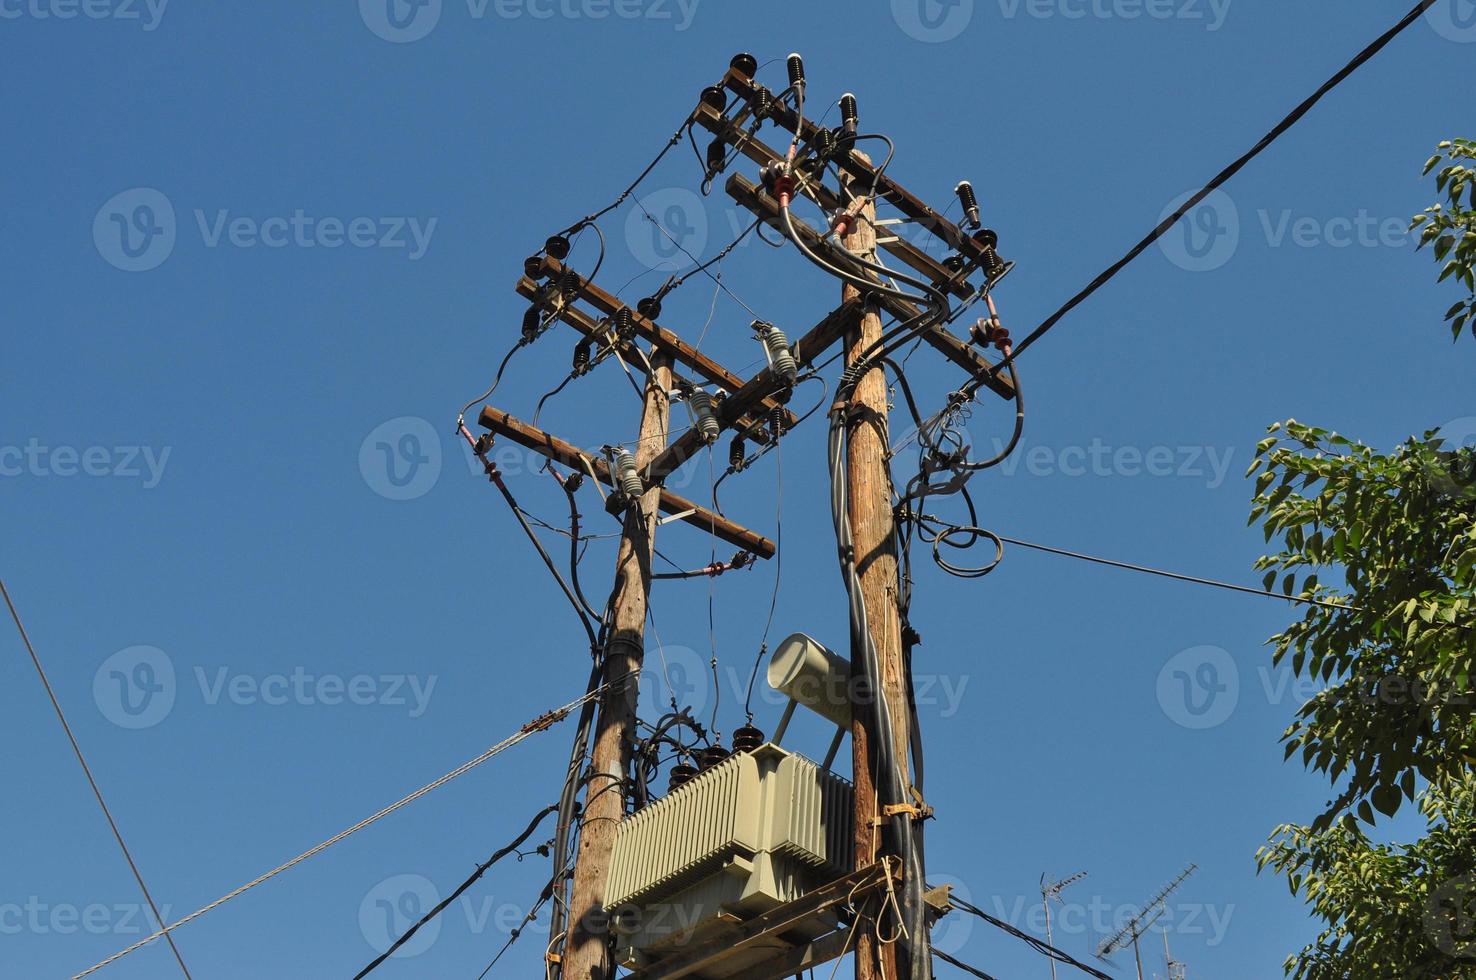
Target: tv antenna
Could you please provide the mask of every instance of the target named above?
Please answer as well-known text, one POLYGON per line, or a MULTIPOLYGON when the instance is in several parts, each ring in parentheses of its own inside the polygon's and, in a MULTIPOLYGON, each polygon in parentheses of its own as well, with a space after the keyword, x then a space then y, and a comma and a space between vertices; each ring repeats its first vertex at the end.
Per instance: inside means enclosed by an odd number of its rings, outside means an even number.
POLYGON ((1165 899, 1183 883, 1198 867, 1191 863, 1186 869, 1148 901, 1119 932, 1099 945, 1095 955, 1104 960, 1113 953, 1125 949, 1131 943, 1135 956, 1138 980, 1143 980, 1143 971, 1138 939, 1166 912, 1165 899))
MULTIPOLYGON (((1061 893, 1066 887, 1079 881, 1089 874, 1085 871, 1081 871, 1063 879, 1047 885, 1047 874, 1041 874, 1040 885, 1044 910, 1048 945, 1053 945, 1050 909, 1050 901, 1062 902, 1061 893)), ((1048 958, 1050 962, 1052 980, 1056 980, 1057 976, 1056 967, 1056 960, 1053 956, 1048 958)))
POLYGON ((1181 961, 1175 960, 1170 953, 1168 932, 1166 928, 1162 934, 1164 939, 1166 971, 1166 980, 1186 980, 1186 965, 1181 961))

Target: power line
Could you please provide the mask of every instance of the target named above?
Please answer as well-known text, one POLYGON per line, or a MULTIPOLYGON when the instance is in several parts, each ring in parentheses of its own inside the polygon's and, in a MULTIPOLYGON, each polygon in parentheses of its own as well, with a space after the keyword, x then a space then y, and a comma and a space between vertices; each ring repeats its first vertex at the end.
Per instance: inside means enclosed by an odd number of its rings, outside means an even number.
POLYGON ((1224 169, 1162 221, 1144 238, 1047 318, 1018 344, 989 372, 996 377, 1025 350, 1150 246, 1190 211, 1235 175, 1301 119, 1326 95, 1379 52, 1423 14, 1437 0, 1421 0, 1400 21, 1357 54, 1353 59, 1293 110, 1248 151, 1224 169))
POLYGON ((310 858, 449 782, 467 773, 534 734, 547 730, 565 718, 575 708, 601 695, 610 686, 623 683, 632 675, 627 673, 554 710, 541 715, 524 725, 513 735, 490 747, 481 754, 336 835, 226 894, 220 898, 75 975, 71 980, 79 980, 162 937, 168 938, 171 932, 310 858))
POLYGON ((530 822, 519 836, 493 854, 488 860, 477 866, 473 873, 443 900, 430 910, 393 942, 376 958, 354 976, 353 980, 361 980, 392 955, 418 932, 420 928, 433 919, 459 897, 489 869, 506 855, 515 851, 531 836, 543 819, 558 810, 557 804, 543 808, 530 822))
POLYGON ((1358 612, 1363 611, 1361 607, 1311 598, 1279 594, 1260 589, 1148 567, 1029 542, 1001 535, 995 535, 999 540, 1013 545, 1117 568, 1164 577, 1172 579, 1296 603, 1310 604, 1333 609, 1358 612))
MULTIPOLYGON (((1099 980, 1114 980, 1109 975, 1075 959, 1068 954, 1015 927, 987 913, 968 902, 950 894, 949 902, 963 911, 975 916, 1025 942, 1037 951, 1056 961, 1072 966, 1099 980)), ((969 968, 950 960, 965 969, 969 968)))
POLYGON ((982 980, 997 980, 992 976, 976 968, 964 963, 951 955, 935 948, 932 952, 934 956, 982 980))
MULTIPOLYGON (((88 764, 40 660, 30 640, 4 582, 0 579, 0 590, 41 681, 108 824, 158 925, 163 927, 164 920, 123 837, 88 764)), ((165 934, 169 946, 185 978, 192 978, 172 937, 165 934)))

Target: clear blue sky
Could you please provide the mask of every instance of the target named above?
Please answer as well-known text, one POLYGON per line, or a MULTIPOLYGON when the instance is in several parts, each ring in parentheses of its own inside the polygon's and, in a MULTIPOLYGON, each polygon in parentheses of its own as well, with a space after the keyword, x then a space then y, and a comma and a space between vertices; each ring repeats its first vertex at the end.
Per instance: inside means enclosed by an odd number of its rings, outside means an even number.
MULTIPOLYGON (((998 299, 1018 338, 1402 13, 1404 4, 979 0, 946 7, 511 0, 388 8, 384 2, 222 4, 0 1, 0 115, 11 149, 2 189, 4 573, 150 884, 177 918, 459 764, 583 687, 584 638, 493 490, 473 475, 450 424, 518 333, 520 261, 550 232, 614 198, 737 52, 806 55, 813 111, 853 89, 865 127, 896 139, 895 177, 940 205, 967 176, 1016 268, 998 299)), ((984 523, 1007 535, 1250 584, 1261 535, 1245 526, 1249 453, 1267 423, 1293 415, 1386 446, 1437 423, 1471 425, 1469 367, 1437 320, 1455 298, 1396 230, 1434 198, 1418 169, 1439 139, 1465 132, 1475 40, 1469 0, 1446 0, 1227 188, 1229 199, 1138 261, 1022 359, 1029 425, 1014 464, 974 481, 984 523)), ((1068 893, 1058 944, 1084 959, 1109 921, 1193 861, 1201 867, 1175 905, 1174 949, 1197 979, 1262 980, 1316 930, 1280 879, 1255 876, 1252 852, 1279 821, 1310 818, 1329 794, 1319 780, 1283 764, 1277 739, 1300 697, 1261 645, 1293 613, 1277 603, 1015 551, 983 582, 948 578, 919 553, 915 609, 929 756, 930 867, 992 912, 1035 930, 1040 873, 1092 872, 1068 893)), ((559 728, 178 932, 196 978, 351 976, 384 940, 387 914, 449 889, 555 795, 570 733, 559 728)), ((0 660, 7 786, 0 804, 0 975, 65 977, 140 938, 139 897, 18 642, 0 660)), ((801 629, 839 646, 846 636, 817 418, 783 443, 784 571, 773 636, 801 629)), ((383 966, 383 977, 476 977, 543 880, 537 858, 489 873, 418 954, 383 966)), ((836 302, 838 287, 792 253, 750 241, 725 263, 726 282, 764 316, 800 333, 836 302)), ((716 582, 721 729, 732 730, 776 571, 773 563, 716 582)), ((637 403, 610 365, 548 403, 545 424, 586 447, 634 438, 637 403)), ((707 255, 728 241, 736 214, 720 189, 695 208, 696 161, 680 146, 640 190, 707 255)), ((706 585, 661 583, 656 618, 674 683, 710 712, 715 692, 689 683, 709 655, 706 585)), ((1048 965, 1011 937, 954 921, 938 942, 1000 977, 1044 977, 1048 965)), ((495 402, 522 415, 567 371, 570 337, 554 333, 520 355, 495 402)), ((615 290, 653 260, 651 226, 625 208, 609 216, 603 284, 615 290)), ((766 534, 775 533, 775 458, 724 484, 728 512, 766 534)), ((720 298, 702 349, 746 372, 759 360, 742 308, 720 298)), ((668 300, 664 322, 695 340, 714 297, 710 282, 694 280, 668 300)), ((523 464, 508 479, 528 509, 556 519, 563 498, 523 464)), ((164 947, 150 947, 98 975, 153 980, 176 972, 164 947)), ((959 378, 926 348, 908 366, 930 405, 959 378)), ((671 524, 658 543, 679 564, 709 560, 699 532, 671 524)), ((1006 406, 993 400, 974 411, 972 437, 986 449, 1006 431, 1006 406)), ((546 935, 530 932, 494 975, 532 976, 546 935)), ((608 587, 610 542, 597 542, 583 567, 591 594, 608 587)), ((819 723, 796 726, 791 745, 823 753, 819 723)), ((612 529, 586 488, 591 528, 612 529)), ((681 477, 702 497, 706 464, 681 477)))

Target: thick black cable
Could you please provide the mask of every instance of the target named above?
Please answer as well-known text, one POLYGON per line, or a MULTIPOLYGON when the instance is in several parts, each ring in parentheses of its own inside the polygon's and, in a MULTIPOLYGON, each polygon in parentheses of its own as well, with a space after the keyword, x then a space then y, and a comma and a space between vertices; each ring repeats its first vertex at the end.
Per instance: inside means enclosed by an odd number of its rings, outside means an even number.
MULTIPOLYGON (((907 805, 905 761, 896 757, 893 725, 880 670, 878 652, 870 633, 865 600, 857 573, 855 547, 849 512, 848 493, 842 458, 846 444, 845 407, 858 376, 854 366, 846 368, 831 409, 828 442, 828 465, 831 483, 831 509, 843 581, 848 597, 851 648, 858 652, 870 703, 871 729, 875 734, 874 749, 880 773, 876 781, 881 804, 907 805)), ((897 812, 888 821, 896 848, 904 862, 902 912, 912 980, 923 980, 930 970, 930 947, 923 896, 924 873, 909 813, 897 812)))
POLYGON ((1007 357, 993 367, 992 372, 995 376, 1077 306, 1089 297, 1156 241, 1183 217, 1241 170, 1307 114, 1328 93, 1376 55, 1434 4, 1437 0, 1420 0, 1400 21, 1357 54, 1353 59, 1287 115, 1249 150, 1229 165, 1191 196, 1121 258, 1106 269, 1018 343, 1007 357))
POLYGON ((588 215, 559 232, 560 235, 568 235, 593 224, 601 217, 620 206, 661 161, 671 148, 679 143, 682 135, 692 121, 690 113, 656 156, 613 202, 601 209, 588 215))
MULTIPOLYGON (((519 524, 573 608, 593 648, 599 646, 596 634, 582 606, 579 598, 571 588, 525 517, 515 498, 507 488, 495 466, 486 456, 485 452, 476 452, 490 480, 498 490, 514 514, 519 524)), ((469 436, 463 425, 462 432, 469 436)))
POLYGON ((998 980, 995 977, 967 964, 940 950, 935 949, 932 951, 934 956, 982 980, 998 980))
POLYGON ((555 880, 551 879, 541 892, 539 897, 520 922, 518 926, 512 929, 507 940, 484 969, 479 974, 476 980, 483 980, 506 952, 521 936, 526 926, 534 920, 541 908, 554 894, 555 880))
MULTIPOLYGON (((167 924, 159 912, 158 908, 126 843, 75 736, 40 660, 31 642, 5 584, 0 579, 0 589, 20 636, 87 780, 130 869, 153 914, 159 928, 166 929, 167 924)), ((170 931, 165 931, 164 936, 181 970, 187 979, 191 977, 170 931)))
MULTIPOLYGON (((1037 951, 1061 963, 1072 966, 1100 980, 1115 980, 1111 976, 1075 959, 1068 954, 1025 932, 1008 923, 993 916, 957 896, 949 895, 949 902, 952 906, 977 917, 1025 942, 1037 951)), ((963 966, 952 960, 948 960, 956 965, 963 966)))
POLYGON ((558 809, 557 805, 550 805, 539 812, 517 838, 494 853, 488 860, 477 866, 473 873, 446 897, 412 925, 382 953, 354 976, 351 980, 361 980, 381 964, 416 934, 420 928, 433 919, 458 898, 488 870, 506 855, 513 852, 532 835, 540 823, 550 814, 558 809))

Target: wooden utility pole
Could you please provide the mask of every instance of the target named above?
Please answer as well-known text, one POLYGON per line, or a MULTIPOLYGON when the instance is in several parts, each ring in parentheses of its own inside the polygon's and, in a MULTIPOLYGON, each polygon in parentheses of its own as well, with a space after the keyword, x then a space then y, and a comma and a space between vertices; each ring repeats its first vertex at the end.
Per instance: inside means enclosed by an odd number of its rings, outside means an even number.
MULTIPOLYGON (((849 416, 847 470, 849 514, 854 538, 855 560, 867 611, 868 629, 877 652, 881 685, 890 711, 897 760, 906 768, 909 742, 908 710, 903 668, 895 527, 889 471, 888 398, 883 368, 876 366, 861 378, 852 396, 849 416)), ((862 705, 853 712, 856 867, 868 866, 877 859, 880 833, 873 821, 878 815, 874 736, 869 727, 870 711, 862 705)), ((869 921, 862 919, 856 924, 856 980, 894 980, 899 976, 897 943, 879 945, 869 921)), ((846 363, 851 365, 882 333, 881 317, 874 307, 867 306, 846 336, 846 363)), ((868 203, 843 241, 846 248, 872 261, 876 253, 875 205, 868 203)), ((852 651, 853 699, 863 663, 861 651, 852 651)), ((861 295, 855 286, 842 285, 842 302, 852 302, 861 295)), ((861 181, 852 181, 859 193, 866 185, 861 181)))
MULTIPOLYGON (((608 948, 609 920, 603 903, 617 824, 624 818, 625 784, 635 732, 638 687, 636 674, 642 664, 655 532, 661 488, 654 484, 626 511, 623 536, 619 545, 612 605, 612 621, 604 651, 604 683, 608 686, 601 698, 577 850, 567 938, 561 967, 563 980, 609 980, 614 972, 608 948)), ((669 434, 672 361, 669 355, 653 349, 635 458, 638 471, 665 448, 669 434)))

